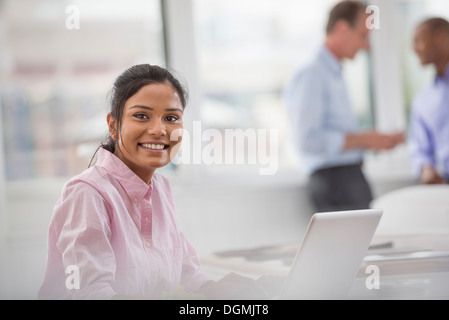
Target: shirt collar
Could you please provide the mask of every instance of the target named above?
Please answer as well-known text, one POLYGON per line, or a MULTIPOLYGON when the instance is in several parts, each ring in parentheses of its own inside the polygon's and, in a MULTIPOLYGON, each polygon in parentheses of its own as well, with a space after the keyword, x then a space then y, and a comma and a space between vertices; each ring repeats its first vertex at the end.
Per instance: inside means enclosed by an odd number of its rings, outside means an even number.
POLYGON ((117 179, 123 187, 125 191, 130 197, 132 199, 142 200, 146 194, 152 190, 152 183, 148 185, 139 177, 125 164, 116 156, 105 148, 100 147, 98 151, 98 155, 96 165, 104 168, 112 175, 117 178, 117 179))
POLYGON ((437 75, 435 75, 435 84, 439 83, 440 81, 447 82, 449 83, 449 63, 446 67, 445 71, 445 75, 442 77, 441 77, 437 75))
POLYGON ((333 72, 337 74, 341 74, 342 72, 342 66, 341 64, 334 54, 324 45, 322 45, 320 50, 319 53, 325 63, 330 69, 333 72))

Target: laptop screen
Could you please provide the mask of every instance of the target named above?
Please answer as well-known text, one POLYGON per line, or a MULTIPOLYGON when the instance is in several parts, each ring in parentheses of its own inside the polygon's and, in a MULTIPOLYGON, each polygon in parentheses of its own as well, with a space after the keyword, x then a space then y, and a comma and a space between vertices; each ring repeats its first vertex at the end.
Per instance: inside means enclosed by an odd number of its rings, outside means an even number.
POLYGON ((295 256, 279 299, 344 299, 347 295, 360 267, 383 213, 382 209, 368 209, 360 210, 315 213, 310 221, 303 240, 295 256))

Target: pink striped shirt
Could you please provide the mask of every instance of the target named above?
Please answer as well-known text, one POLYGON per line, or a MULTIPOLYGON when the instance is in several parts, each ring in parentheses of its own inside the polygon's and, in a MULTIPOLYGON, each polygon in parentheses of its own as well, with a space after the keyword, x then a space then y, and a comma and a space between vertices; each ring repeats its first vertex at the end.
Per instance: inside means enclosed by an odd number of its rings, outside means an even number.
POLYGON ((157 173, 154 174, 150 185, 146 184, 117 157, 106 149, 100 148, 96 165, 68 181, 63 188, 62 194, 55 207, 49 228, 47 264, 45 278, 39 292, 39 299, 108 299, 117 294, 142 295, 157 298, 163 291, 172 290, 181 285, 188 291, 195 291, 209 279, 200 269, 199 259, 195 250, 184 236, 177 220, 172 192, 167 178, 157 173), (79 280, 79 289, 75 286, 79 280), (79 279, 77 275, 75 269, 79 272, 79 279))

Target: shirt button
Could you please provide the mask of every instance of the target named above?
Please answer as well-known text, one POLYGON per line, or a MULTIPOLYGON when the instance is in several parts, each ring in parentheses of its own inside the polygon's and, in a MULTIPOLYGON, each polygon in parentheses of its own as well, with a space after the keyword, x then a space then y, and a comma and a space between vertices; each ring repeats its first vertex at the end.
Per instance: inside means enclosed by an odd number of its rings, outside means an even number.
POLYGON ((138 199, 136 198, 134 198, 134 202, 138 202, 138 199))
POLYGON ((145 246, 148 248, 152 247, 151 246, 151 242, 149 241, 145 241, 145 246))

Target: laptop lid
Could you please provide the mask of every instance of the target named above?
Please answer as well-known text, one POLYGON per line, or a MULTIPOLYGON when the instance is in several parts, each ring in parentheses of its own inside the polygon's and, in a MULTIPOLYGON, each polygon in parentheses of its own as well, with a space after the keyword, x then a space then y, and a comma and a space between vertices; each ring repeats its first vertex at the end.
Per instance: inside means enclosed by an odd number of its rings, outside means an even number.
POLYGON ((373 236, 383 213, 382 209, 368 209, 360 210, 315 213, 310 221, 304 237, 294 259, 279 298, 284 300, 291 299, 345 299, 358 272, 373 236))

